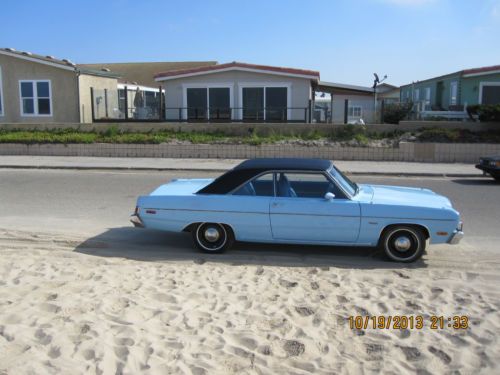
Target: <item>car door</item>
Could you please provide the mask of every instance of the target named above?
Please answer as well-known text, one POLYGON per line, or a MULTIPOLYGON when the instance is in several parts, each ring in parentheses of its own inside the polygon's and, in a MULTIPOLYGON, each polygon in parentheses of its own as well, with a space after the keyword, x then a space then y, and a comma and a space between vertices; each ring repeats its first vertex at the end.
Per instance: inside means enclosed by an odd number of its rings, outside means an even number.
POLYGON ((322 173, 302 173, 281 172, 276 174, 276 187, 277 193, 275 197, 271 199, 270 210, 271 227, 273 239, 291 241, 341 243, 355 243, 358 237, 360 226, 360 204, 343 196, 337 186, 322 173), (328 191, 336 195, 334 199, 325 199, 325 195, 328 191))

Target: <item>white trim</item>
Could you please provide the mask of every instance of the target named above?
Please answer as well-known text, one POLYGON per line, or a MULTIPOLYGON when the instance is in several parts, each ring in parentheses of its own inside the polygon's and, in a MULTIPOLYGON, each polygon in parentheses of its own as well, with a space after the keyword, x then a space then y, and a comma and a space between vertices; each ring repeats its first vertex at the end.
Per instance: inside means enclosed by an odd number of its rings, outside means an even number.
MULTIPOLYGON (((209 94, 208 90, 211 88, 229 88, 229 102, 230 108, 233 108, 234 98, 233 92, 234 92, 234 82, 225 82, 215 83, 212 82, 208 83, 188 83, 182 84, 183 97, 182 98, 182 119, 187 120, 188 115, 187 110, 187 88, 198 88, 207 90, 207 108, 211 107, 210 106, 209 99, 209 94)), ((207 112, 207 120, 211 119, 210 118, 210 111, 207 112)), ((231 119, 234 119, 233 113, 231 113, 231 119)))
POLYGON ((495 70, 482 72, 481 72, 465 74, 464 73, 463 77, 468 78, 468 77, 472 77, 486 75, 496 74, 500 73, 500 69, 495 70))
POLYGON ((63 70, 75 71, 77 70, 76 66, 67 66, 60 64, 48 61, 42 60, 37 58, 16 54, 18 53, 12 53, 2 50, 0 50, 0 54, 2 54, 16 58, 46 65, 52 66, 58 68, 65 69, 63 70))
POLYGON ((1 65, 0 67, 0 117, 3 117, 5 113, 4 101, 2 100, 4 99, 3 90, 2 71, 1 65))
MULTIPOLYGON (((238 82, 238 106, 240 109, 238 119, 243 120, 243 88, 262 87, 264 90, 264 108, 266 107, 266 88, 272 88, 287 87, 287 120, 291 120, 291 93, 292 83, 288 82, 238 82)), ((264 109, 264 121, 266 120, 266 112, 264 109)))
POLYGON ((500 86, 500 82, 487 82, 481 81, 479 85, 479 98, 478 103, 480 104, 484 104, 482 103, 483 97, 483 87, 486 86, 500 86))
POLYGON ((299 78, 319 80, 319 77, 314 75, 297 74, 261 69, 256 69, 240 67, 226 67, 228 68, 217 69, 205 71, 195 72, 164 77, 159 77, 155 78, 155 81, 160 82, 160 81, 173 80, 188 77, 218 73, 237 70, 238 71, 252 72, 257 73, 283 76, 299 78))
POLYGON ((52 93, 51 84, 51 80, 47 79, 40 80, 19 80, 19 92, 20 108, 20 112, 22 117, 52 117, 53 115, 52 93), (39 114, 38 99, 48 99, 45 97, 38 97, 37 87, 36 82, 48 82, 49 96, 50 114, 39 114), (33 96, 34 114, 24 113, 23 99, 21 89, 21 84, 27 82, 32 83, 33 87, 33 96))

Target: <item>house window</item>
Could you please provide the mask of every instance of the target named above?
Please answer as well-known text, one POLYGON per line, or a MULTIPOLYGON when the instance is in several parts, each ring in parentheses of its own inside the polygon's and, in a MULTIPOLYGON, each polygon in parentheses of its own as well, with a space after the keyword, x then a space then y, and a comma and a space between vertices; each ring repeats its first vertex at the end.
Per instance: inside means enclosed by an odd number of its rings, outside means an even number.
POLYGON ((480 82, 480 93, 479 104, 488 104, 493 105, 500 104, 500 82, 480 82))
POLYGON ((254 121, 258 120, 275 121, 287 121, 288 101, 288 87, 242 87, 243 120, 249 120, 254 121))
POLYGON ((21 116, 52 116, 51 93, 51 88, 50 81, 46 80, 38 80, 36 81, 19 81, 20 88, 21 110, 21 116))
POLYGON ((230 91, 230 87, 207 87, 203 88, 186 88, 187 111, 188 119, 193 120, 204 120, 208 119, 215 120, 228 120, 231 118, 230 91))
POLYGON ((0 116, 2 116, 4 115, 3 96, 3 92, 2 75, 2 71, 0 66, 0 116))
POLYGON ((419 89, 415 89, 414 92, 414 100, 415 102, 419 101, 420 97, 420 91, 419 89))
POLYGON ((350 106, 348 109, 348 116, 351 117, 356 117, 361 118, 362 116, 362 107, 360 106, 350 106))
POLYGON ((425 104, 426 106, 430 106, 431 102, 431 89, 432 88, 429 87, 425 88, 425 104))
POLYGON ((457 99, 458 87, 458 83, 455 81, 450 83, 450 105, 457 105, 457 99))

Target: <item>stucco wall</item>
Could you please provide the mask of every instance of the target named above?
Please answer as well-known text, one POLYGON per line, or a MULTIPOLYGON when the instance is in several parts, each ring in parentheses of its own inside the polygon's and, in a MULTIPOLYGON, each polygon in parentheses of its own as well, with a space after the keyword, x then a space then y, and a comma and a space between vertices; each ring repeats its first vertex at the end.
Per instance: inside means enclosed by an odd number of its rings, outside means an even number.
POLYGON ((500 82, 500 74, 498 73, 496 74, 484 75, 472 77, 464 77, 462 80, 462 99, 463 103, 467 103, 469 105, 479 104, 480 86, 481 82, 500 82))
POLYGON ((0 55, 0 65, 2 72, 4 115, 0 117, 0 122, 46 123, 51 122, 79 122, 77 79, 75 72, 38 63, 32 62, 9 56, 4 55, 0 55), (21 116, 19 80, 51 80, 52 101, 51 116, 21 116))
MULTIPOLYGON (((290 107, 302 108, 290 112, 290 120, 304 120, 304 108, 308 107, 309 100, 311 95, 310 83, 309 79, 298 78, 268 74, 237 71, 226 72, 214 73, 160 82, 166 90, 165 100, 166 108, 178 108, 187 106, 183 101, 183 84, 199 84, 201 88, 206 85, 221 84, 228 84, 232 86, 233 107, 241 107, 240 98, 240 87, 244 86, 244 83, 262 83, 263 85, 267 83, 273 84, 280 83, 291 85, 291 100, 290 107)), ((175 110, 167 110, 167 119, 177 119, 179 111, 175 110)))
MULTIPOLYGON (((107 97, 108 113, 110 117, 117 117, 116 115, 118 108, 117 79, 113 78, 101 77, 84 74, 79 75, 80 114, 80 122, 85 123, 90 123, 92 119, 91 99, 90 88, 94 87, 94 92, 96 99, 99 95, 102 98, 104 97, 104 90, 107 89, 108 93, 107 97)), ((98 118, 104 117, 106 112, 104 105, 104 98, 99 106, 96 106, 95 110, 100 112, 95 115, 98 118)))

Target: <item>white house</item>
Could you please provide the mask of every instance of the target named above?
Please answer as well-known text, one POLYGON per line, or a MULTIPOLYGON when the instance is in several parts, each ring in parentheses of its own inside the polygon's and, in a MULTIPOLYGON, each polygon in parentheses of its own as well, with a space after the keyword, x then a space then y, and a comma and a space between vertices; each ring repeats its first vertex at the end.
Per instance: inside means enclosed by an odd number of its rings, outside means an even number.
POLYGON ((310 107, 313 99, 312 86, 319 82, 319 72, 308 70, 232 62, 230 63, 164 72, 155 75, 155 80, 162 85, 165 90, 165 112, 166 120, 175 121, 226 121, 309 122, 310 116, 310 107))

